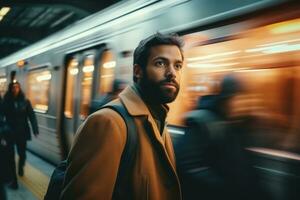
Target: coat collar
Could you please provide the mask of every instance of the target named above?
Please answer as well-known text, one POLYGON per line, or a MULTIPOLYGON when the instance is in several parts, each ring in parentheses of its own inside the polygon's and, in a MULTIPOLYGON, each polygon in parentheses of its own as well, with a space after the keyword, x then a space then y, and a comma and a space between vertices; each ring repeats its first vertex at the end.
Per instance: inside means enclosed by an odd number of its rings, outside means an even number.
MULTIPOLYGON (((148 132, 150 137, 153 137, 154 141, 153 139, 154 144, 158 142, 158 143, 160 147, 155 149, 159 152, 160 152, 159 155, 163 156, 165 161, 166 160, 168 164, 166 166, 168 170, 167 171, 175 176, 177 180, 178 179, 176 174, 175 161, 170 157, 173 157, 168 154, 173 154, 169 149, 168 153, 166 148, 173 148, 167 143, 166 139, 167 135, 166 135, 168 131, 167 130, 165 126, 164 131, 165 132, 161 135, 153 117, 150 112, 147 106, 140 96, 140 95, 137 89, 132 85, 133 86, 129 86, 122 91, 119 95, 120 101, 123 103, 127 110, 130 115, 135 116, 141 116, 145 117, 144 126, 147 131, 148 132)), ((168 111, 168 106, 164 104, 166 111, 168 111)))
POLYGON ((134 85, 131 85, 124 89, 119 95, 121 101, 124 105, 131 116, 142 116, 147 121, 144 121, 144 126, 147 126, 148 131, 153 133, 156 139, 160 142, 162 146, 164 146, 164 142, 154 118, 151 114, 150 110, 140 96, 140 95, 137 89, 134 85))
POLYGON ((127 86, 119 95, 120 99, 127 109, 130 115, 135 116, 149 115, 150 114, 148 109, 147 107, 139 95, 134 89, 133 86, 127 86))
MULTIPOLYGON (((120 99, 127 109, 130 115, 135 116, 141 116, 150 115, 151 114, 148 107, 147 106, 140 96, 140 95, 137 89, 134 85, 133 85, 126 87, 119 95, 120 99)), ((164 108, 167 113, 169 109, 167 105, 163 105, 163 110, 164 108)))

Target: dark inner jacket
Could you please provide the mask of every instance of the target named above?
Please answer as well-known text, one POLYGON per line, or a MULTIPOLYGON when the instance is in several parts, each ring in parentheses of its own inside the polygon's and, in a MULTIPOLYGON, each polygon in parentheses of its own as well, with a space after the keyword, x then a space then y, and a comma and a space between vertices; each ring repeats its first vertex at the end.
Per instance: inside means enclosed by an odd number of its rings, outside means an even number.
POLYGON ((33 134, 39 134, 38 129, 37 122, 33 109, 29 100, 27 99, 22 95, 18 95, 17 97, 8 97, 4 98, 4 102, 3 104, 4 108, 4 112, 6 117, 7 122, 10 126, 12 130, 14 138, 18 140, 29 140, 31 139, 30 128, 28 123, 28 119, 30 121, 33 132, 33 134))

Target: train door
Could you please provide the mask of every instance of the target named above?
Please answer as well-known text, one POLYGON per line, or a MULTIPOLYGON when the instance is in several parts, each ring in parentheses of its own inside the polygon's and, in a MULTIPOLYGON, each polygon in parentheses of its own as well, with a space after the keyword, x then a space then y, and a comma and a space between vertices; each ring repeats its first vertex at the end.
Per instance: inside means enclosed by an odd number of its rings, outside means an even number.
POLYGON ((90 103, 91 99, 93 78, 94 70, 94 59, 95 55, 93 51, 92 53, 85 54, 79 54, 74 56, 69 59, 67 64, 66 79, 65 102, 64 112, 63 119, 63 128, 66 135, 68 141, 72 142, 74 134, 78 128, 83 122, 89 114, 90 103))
POLYGON ((99 63, 99 65, 97 71, 98 77, 97 75, 96 92, 97 94, 94 96, 97 98, 101 98, 101 96, 103 96, 112 91, 113 83, 113 82, 115 78, 115 70, 116 64, 115 57, 112 51, 107 49, 105 49, 101 54, 98 61, 99 63))
POLYGON ((78 128, 88 116, 90 108, 90 104, 93 98, 97 99, 111 91, 114 78, 116 62, 113 53, 109 49, 101 48, 97 53, 96 51, 90 52, 86 52, 83 54, 77 54, 71 57, 67 60, 66 83, 65 97, 63 121, 63 131, 69 144, 67 144, 69 147, 73 139, 73 137, 78 128))

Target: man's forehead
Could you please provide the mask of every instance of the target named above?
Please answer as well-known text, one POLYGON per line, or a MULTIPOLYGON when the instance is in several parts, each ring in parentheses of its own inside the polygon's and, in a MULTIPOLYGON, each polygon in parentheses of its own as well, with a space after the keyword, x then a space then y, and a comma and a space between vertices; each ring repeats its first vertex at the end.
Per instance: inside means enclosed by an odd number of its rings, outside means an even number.
POLYGON ((174 45, 158 45, 150 48, 150 52, 149 57, 155 58, 158 57, 163 57, 168 58, 170 57, 175 58, 177 57, 181 62, 182 60, 182 55, 180 50, 178 46, 174 45))

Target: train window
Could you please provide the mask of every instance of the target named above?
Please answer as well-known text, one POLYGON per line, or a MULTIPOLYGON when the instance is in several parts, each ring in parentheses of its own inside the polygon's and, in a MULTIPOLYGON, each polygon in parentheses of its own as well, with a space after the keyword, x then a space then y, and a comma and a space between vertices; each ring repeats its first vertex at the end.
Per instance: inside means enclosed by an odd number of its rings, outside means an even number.
POLYGON ((94 68, 94 55, 89 55, 85 57, 82 70, 83 74, 81 84, 82 91, 80 107, 80 117, 81 119, 85 119, 89 113, 90 102, 91 98, 91 94, 92 80, 94 68))
POLYGON ((47 112, 48 108, 49 98, 49 91, 51 76, 51 72, 48 70, 43 70, 45 69, 41 70, 38 70, 30 71, 28 75, 27 88, 28 97, 30 100, 35 111, 44 113, 47 112))
MULTIPOLYGON (((290 105, 283 103, 287 102, 281 97, 274 98, 278 93, 278 88, 276 83, 279 83, 286 79, 290 79, 286 73, 279 73, 271 68, 282 68, 285 72, 290 70, 296 70, 288 67, 299 67, 300 40, 299 35, 300 30, 296 25, 300 23, 300 19, 296 19, 247 30, 237 33, 235 31, 235 37, 224 40, 220 39, 210 38, 208 32, 201 32, 189 34, 184 36, 187 48, 185 52, 186 64, 182 78, 181 97, 172 105, 177 113, 170 116, 183 116, 178 114, 195 108, 198 98, 204 95, 217 92, 219 83, 224 75, 233 72, 240 76, 247 74, 242 80, 251 93, 269 94, 272 101, 264 102, 271 108, 278 111, 278 115, 284 115, 283 111, 291 110, 290 105), (269 83, 270 88, 260 87, 273 79, 274 84, 269 83), (184 105, 180 109, 177 105, 184 105), (248 73, 251 70, 257 73, 248 73), (258 82, 263 85, 258 86, 258 82), (254 76, 249 74, 255 74, 254 76)), ((174 117, 169 120, 177 125, 183 123, 178 117, 174 117)), ((288 94, 293 96, 293 91, 288 94)), ((287 93, 282 90, 282 94, 287 93)))
MULTIPOLYGON (((219 89, 219 84, 225 74, 234 73, 241 83, 244 89, 244 102, 249 112, 263 115, 258 117, 265 117, 264 122, 262 119, 262 126, 268 127, 273 132, 269 134, 295 132, 295 127, 299 128, 299 125, 295 122, 299 121, 300 111, 298 104, 300 97, 299 92, 297 89, 300 84, 300 40, 299 36, 300 30, 299 25, 300 19, 291 20, 269 25, 233 33, 235 37, 230 38, 226 36, 226 40, 211 38, 207 32, 197 39, 202 33, 200 32, 184 36, 188 47, 185 51, 186 65, 183 71, 181 82, 181 93, 176 101, 171 105, 172 107, 169 122, 176 125, 183 125, 183 114, 196 107, 197 101, 201 96, 209 94, 217 93, 219 89), (268 121, 269 124, 263 123, 268 121)), ((278 135, 278 141, 283 141, 282 137, 278 135)))
POLYGON ((65 117, 70 118, 72 118, 74 114, 74 92, 75 92, 74 90, 76 82, 75 80, 77 79, 78 73, 79 72, 78 67, 78 63, 77 59, 74 58, 69 61, 67 69, 67 81, 66 85, 67 85, 65 101, 65 108, 64 113, 65 117))
POLYGON ((3 97, 6 91, 7 87, 7 78, 5 77, 0 77, 0 93, 1 97, 3 97))
POLYGON ((100 70, 99 75, 100 73, 99 86, 99 91, 98 91, 100 95, 106 94, 106 93, 111 91, 114 78, 114 74, 116 65, 116 61, 115 61, 113 53, 109 50, 107 50, 103 52, 101 59, 99 70, 100 70))

